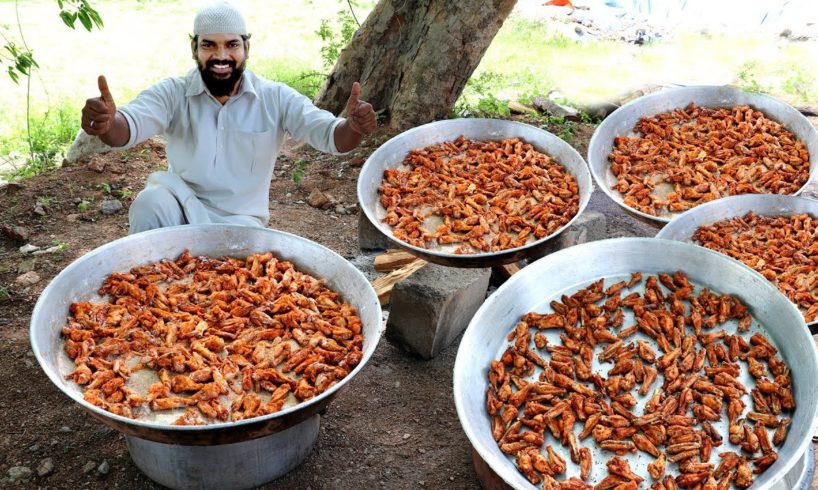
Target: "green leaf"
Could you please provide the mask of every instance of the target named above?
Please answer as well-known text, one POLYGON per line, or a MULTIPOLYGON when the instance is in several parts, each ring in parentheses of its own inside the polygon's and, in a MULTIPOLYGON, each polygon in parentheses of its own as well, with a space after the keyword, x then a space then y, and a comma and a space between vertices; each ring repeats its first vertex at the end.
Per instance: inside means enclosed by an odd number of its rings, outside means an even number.
POLYGON ((63 21, 69 28, 73 29, 75 28, 74 24, 76 19, 76 15, 66 11, 61 11, 59 15, 63 21))
POLYGON ((8 74, 12 81, 17 84, 19 83, 19 79, 17 74, 12 66, 8 66, 7 68, 8 74))
POLYGON ((90 7, 87 8, 87 9, 90 16, 97 28, 101 29, 104 25, 104 24, 101 17, 97 11, 90 7))
POLYGON ((86 29, 86 30, 90 32, 92 30, 93 26, 92 22, 86 11, 82 10, 81 9, 78 13, 78 17, 82 24, 86 29))

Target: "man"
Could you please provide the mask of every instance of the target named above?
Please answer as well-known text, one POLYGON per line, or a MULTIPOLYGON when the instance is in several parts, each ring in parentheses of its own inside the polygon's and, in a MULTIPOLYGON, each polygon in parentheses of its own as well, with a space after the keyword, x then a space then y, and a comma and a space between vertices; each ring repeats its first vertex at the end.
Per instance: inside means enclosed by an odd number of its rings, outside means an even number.
POLYGON ((372 105, 359 100, 360 84, 354 83, 346 108, 347 118, 339 118, 314 106, 311 101, 286 85, 261 79, 245 68, 250 46, 243 16, 234 6, 221 1, 200 9, 195 18, 191 48, 198 67, 183 77, 168 78, 145 90, 131 103, 117 110, 104 76, 98 78, 100 97, 88 99, 82 111, 82 130, 111 146, 126 149, 160 133, 166 134, 169 170, 149 175, 146 187, 135 199, 129 210, 130 233, 179 224, 232 223, 264 227, 268 222, 269 187, 275 161, 286 133, 324 152, 339 154, 353 150, 377 125, 372 105))

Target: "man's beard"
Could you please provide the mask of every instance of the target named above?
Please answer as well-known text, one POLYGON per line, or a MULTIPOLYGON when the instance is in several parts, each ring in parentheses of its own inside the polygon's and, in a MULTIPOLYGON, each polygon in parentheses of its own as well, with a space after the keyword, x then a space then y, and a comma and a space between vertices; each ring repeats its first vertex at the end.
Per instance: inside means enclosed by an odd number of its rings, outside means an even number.
POLYGON ((246 61, 237 67, 235 61, 231 60, 208 60, 204 67, 197 59, 197 64, 204 83, 211 94, 215 97, 227 96, 231 95, 245 68, 246 61), (217 78, 215 74, 211 69, 215 64, 224 64, 229 65, 232 69, 230 76, 227 78, 217 78))

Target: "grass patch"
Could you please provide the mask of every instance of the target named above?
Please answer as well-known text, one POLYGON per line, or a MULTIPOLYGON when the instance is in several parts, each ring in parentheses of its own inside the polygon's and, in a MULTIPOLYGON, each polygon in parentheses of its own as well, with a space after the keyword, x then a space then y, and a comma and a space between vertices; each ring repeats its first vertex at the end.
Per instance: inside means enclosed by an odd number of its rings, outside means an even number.
POLYGON ((79 110, 65 99, 54 105, 50 110, 41 109, 32 111, 31 126, 31 146, 29 146, 29 136, 25 123, 25 118, 14 120, 12 126, 0 140, 0 155, 8 164, 0 175, 11 178, 26 178, 59 166, 65 150, 73 141, 80 128, 79 110))
POLYGON ((267 79, 283 83, 288 85, 309 98, 313 99, 324 83, 326 76, 324 72, 312 69, 309 65, 298 60, 288 59, 264 59, 257 62, 250 67, 255 73, 267 79))

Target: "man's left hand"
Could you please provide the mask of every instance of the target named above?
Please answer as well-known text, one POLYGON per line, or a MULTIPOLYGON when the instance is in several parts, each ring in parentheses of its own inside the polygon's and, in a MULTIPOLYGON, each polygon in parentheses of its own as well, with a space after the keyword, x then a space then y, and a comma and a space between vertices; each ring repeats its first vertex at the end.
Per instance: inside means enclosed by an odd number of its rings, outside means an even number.
POLYGON ((355 132, 361 135, 366 135, 372 133, 375 129, 377 125, 376 115, 371 104, 359 99, 361 88, 359 82, 354 82, 346 107, 345 111, 350 128, 355 132))

